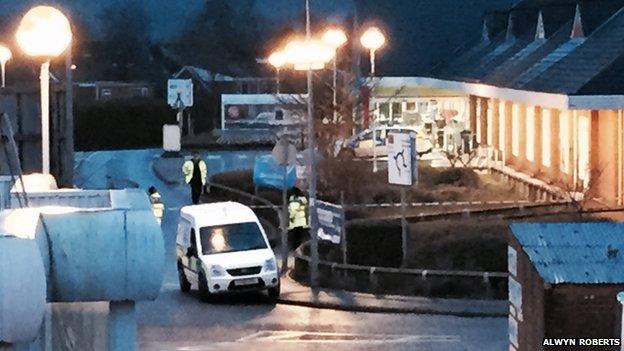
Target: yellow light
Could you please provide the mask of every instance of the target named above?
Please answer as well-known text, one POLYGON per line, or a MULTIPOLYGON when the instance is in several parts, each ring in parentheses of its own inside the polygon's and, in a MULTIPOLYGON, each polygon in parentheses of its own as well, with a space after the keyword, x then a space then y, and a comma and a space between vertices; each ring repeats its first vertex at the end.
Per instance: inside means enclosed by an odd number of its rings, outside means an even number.
POLYGON ((70 44, 72 39, 71 27, 68 19, 62 12, 52 7, 46 6, 37 6, 28 11, 21 21, 16 36, 17 41, 22 50, 29 56, 42 57, 53 57, 62 54, 70 44))
POLYGON ((344 31, 340 29, 333 28, 327 30, 322 37, 322 41, 327 44, 336 49, 344 45, 347 41, 347 37, 344 31))
POLYGON ((310 69, 315 70, 322 69, 327 62, 331 61, 335 54, 335 49, 327 45, 320 40, 313 39, 309 40, 294 40, 288 43, 284 51, 285 58, 287 63, 294 65, 296 70, 306 70, 310 69))
POLYGON ((0 45, 0 63, 4 64, 12 58, 12 53, 10 49, 2 45, 0 45))
POLYGON ((213 234, 211 238, 211 243, 213 248, 216 252, 224 250, 226 246, 225 238, 222 230, 220 229, 216 229, 213 234))
POLYGON ((268 61, 271 65, 277 69, 279 69, 283 67, 286 63, 286 58, 283 52, 279 51, 273 53, 269 56, 268 61))
POLYGON ((375 27, 371 27, 365 31, 361 38, 361 44, 366 48, 370 50, 377 50, 381 48, 386 43, 386 39, 384 34, 379 28, 375 27))

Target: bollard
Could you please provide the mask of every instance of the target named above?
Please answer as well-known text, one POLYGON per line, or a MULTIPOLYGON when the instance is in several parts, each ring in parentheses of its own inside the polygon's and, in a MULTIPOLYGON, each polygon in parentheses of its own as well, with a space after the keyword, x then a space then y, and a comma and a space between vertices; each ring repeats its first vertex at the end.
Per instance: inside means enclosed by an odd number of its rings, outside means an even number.
POLYGON ((0 210, 9 209, 11 204, 11 195, 10 191, 13 183, 12 177, 8 176, 0 176, 0 210))
POLYGON ((376 292, 378 288, 378 280, 375 274, 376 267, 370 267, 369 272, 369 278, 370 284, 374 291, 376 292))
POLYGON ((485 293, 485 297, 486 299, 490 299, 492 295, 490 280, 489 274, 488 272, 484 272, 483 275, 483 282, 485 285, 486 289, 485 293))
POLYGON ((108 351, 132 351, 137 350, 137 330, 135 304, 135 301, 126 301, 116 302, 112 301, 109 306, 108 335, 108 351))

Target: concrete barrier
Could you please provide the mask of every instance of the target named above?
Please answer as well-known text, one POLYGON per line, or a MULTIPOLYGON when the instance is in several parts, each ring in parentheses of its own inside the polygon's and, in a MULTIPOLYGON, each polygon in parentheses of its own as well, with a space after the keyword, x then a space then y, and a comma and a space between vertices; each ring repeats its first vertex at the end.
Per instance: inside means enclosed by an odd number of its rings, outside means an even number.
MULTIPOLYGON (((136 350, 136 329, 134 301, 156 299, 160 290, 164 269, 165 250, 163 233, 153 214, 146 194, 139 190, 110 191, 107 197, 111 199, 107 208, 78 208, 85 205, 85 197, 77 196, 67 204, 77 201, 77 207, 63 207, 59 206, 5 210, 0 212, 0 311, 0 343, 5 342, 13 344, 30 341, 37 337, 35 344, 23 345, 27 350, 42 350, 40 341, 50 336, 43 337, 41 327, 46 302, 77 302, 110 301, 107 331, 108 350, 136 350)), ((93 331, 83 330, 81 336, 96 335, 93 331)))
POLYGON ((13 236, 0 236, 0 342, 15 343, 30 341, 36 337, 40 329, 45 314, 46 294, 46 284, 43 263, 37 245, 33 240, 17 238, 13 236))

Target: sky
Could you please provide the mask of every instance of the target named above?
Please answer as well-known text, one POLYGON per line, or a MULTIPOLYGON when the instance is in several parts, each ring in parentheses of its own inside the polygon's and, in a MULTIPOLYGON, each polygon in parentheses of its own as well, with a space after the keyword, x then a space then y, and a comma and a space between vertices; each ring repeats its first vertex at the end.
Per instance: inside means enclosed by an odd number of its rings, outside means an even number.
MULTIPOLYGON (((101 0, 97 1, 91 0, 21 0, 17 1, 11 0, 0 0, 0 17, 18 17, 30 7, 36 4, 47 4, 58 5, 64 8, 69 8, 73 14, 77 14, 91 21, 96 22, 99 11, 118 1, 139 1, 143 3, 149 14, 151 21, 151 30, 153 39, 167 39, 177 34, 182 26, 198 12, 205 0, 101 0)), ((295 20, 304 9, 304 0, 257 0, 256 5, 258 12, 265 17, 283 23, 282 19, 295 20)), ((311 8, 313 12, 345 14, 350 12, 353 0, 311 0, 311 8)))

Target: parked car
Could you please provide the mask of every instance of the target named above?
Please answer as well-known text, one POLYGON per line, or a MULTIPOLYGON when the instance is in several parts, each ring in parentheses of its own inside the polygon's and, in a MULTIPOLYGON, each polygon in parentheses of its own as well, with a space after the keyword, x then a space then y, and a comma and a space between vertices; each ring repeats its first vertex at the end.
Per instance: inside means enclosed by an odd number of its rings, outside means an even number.
POLYGON ((386 139, 389 132, 414 132, 417 136, 416 149, 420 156, 431 151, 433 146, 430 140, 416 128, 401 126, 381 126, 375 130, 375 140, 373 140, 373 129, 367 129, 359 133, 354 135, 345 142, 341 142, 342 145, 338 144, 337 147, 340 153, 349 153, 353 156, 360 158, 366 158, 373 157, 374 153, 379 157, 383 157, 387 156, 387 148, 386 139), (375 152, 372 147, 376 148, 375 152))
POLYGON ((177 264, 180 288, 182 292, 189 292, 193 286, 198 289, 202 300, 209 301, 213 295, 218 294, 248 291, 266 291, 271 299, 278 299, 280 292, 280 280, 276 260, 266 235, 257 217, 249 207, 235 202, 216 203, 188 206, 181 208, 176 241, 177 264))

